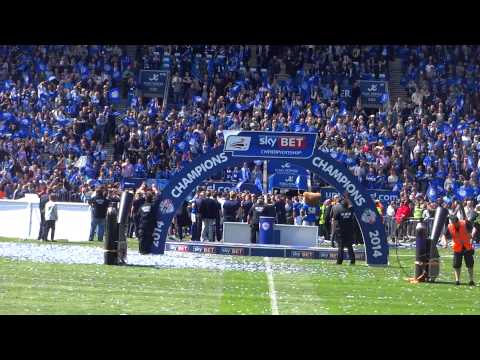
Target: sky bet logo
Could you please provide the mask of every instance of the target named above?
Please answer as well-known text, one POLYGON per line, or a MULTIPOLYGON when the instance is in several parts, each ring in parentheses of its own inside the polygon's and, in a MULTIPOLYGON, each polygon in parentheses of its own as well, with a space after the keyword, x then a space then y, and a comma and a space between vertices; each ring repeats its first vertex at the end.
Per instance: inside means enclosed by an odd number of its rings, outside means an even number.
POLYGON ((279 148, 300 149, 304 149, 306 146, 306 138, 301 136, 261 136, 259 139, 259 144, 264 146, 268 146, 272 148, 279 148))

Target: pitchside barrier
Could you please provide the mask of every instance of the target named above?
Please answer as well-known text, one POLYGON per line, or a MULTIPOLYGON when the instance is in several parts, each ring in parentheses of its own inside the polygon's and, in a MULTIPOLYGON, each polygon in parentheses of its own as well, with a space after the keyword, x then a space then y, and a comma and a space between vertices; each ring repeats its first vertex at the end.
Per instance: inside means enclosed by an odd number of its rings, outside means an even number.
MULTIPOLYGON (((318 226, 304 226, 280 224, 273 224, 274 237, 278 237, 278 244, 290 246, 302 246, 313 247, 317 245, 318 226)), ((250 225, 246 223, 234 222, 223 222, 223 239, 225 243, 234 244, 250 244, 250 225)))
MULTIPOLYGON (((6 237, 26 239, 37 239, 39 233, 40 223, 39 198, 35 195, 33 197, 19 200, 0 200, 0 237, 6 237)), ((56 202, 58 209, 58 220, 55 227, 55 239, 65 239, 69 241, 84 241, 88 240, 91 221, 91 212, 88 204, 78 203, 56 202)))
MULTIPOLYGON (((248 256, 277 257, 314 259, 337 260, 337 249, 300 246, 276 245, 248 244, 230 244, 203 242, 166 242, 166 251, 189 252, 207 254, 213 254, 237 256, 248 256)), ((365 261, 365 250, 354 250, 356 260, 361 261, 365 261)), ((348 252, 344 250, 344 259, 349 260, 348 252)))
POLYGON ((415 241, 416 235, 416 228, 419 222, 422 221, 426 227, 427 234, 430 234, 432 229, 433 225, 434 218, 428 218, 424 220, 418 220, 411 218, 407 219, 402 225, 398 225, 393 217, 385 216, 384 218, 384 222, 387 239, 391 239, 395 238, 401 241, 415 241))

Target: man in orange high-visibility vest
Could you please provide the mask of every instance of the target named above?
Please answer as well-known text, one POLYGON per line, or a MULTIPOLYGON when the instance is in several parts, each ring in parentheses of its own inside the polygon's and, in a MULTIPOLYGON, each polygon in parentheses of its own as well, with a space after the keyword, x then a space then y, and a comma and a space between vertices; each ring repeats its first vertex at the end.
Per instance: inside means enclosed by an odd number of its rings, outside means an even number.
POLYGON ((450 223, 445 231, 443 240, 446 244, 448 239, 453 239, 453 249, 454 253, 453 262, 453 266, 455 274, 456 285, 460 285, 460 278, 462 262, 462 258, 464 258, 470 279, 469 286, 476 286, 473 279, 474 253, 474 249, 472 242, 471 232, 473 228, 473 224, 467 220, 459 220, 457 216, 450 216, 450 223))

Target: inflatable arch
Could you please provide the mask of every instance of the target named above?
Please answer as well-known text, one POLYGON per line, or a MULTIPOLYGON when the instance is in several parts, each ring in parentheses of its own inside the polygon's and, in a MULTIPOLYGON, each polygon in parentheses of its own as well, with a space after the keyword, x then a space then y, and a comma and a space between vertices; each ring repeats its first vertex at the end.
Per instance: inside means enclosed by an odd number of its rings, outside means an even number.
MULTIPOLYGON (((311 157, 303 159, 292 159, 286 156, 282 158, 317 173, 321 179, 336 188, 341 194, 348 192, 354 208, 354 212, 358 220, 365 245, 366 261, 368 265, 388 265, 388 259, 389 249, 382 220, 375 209, 375 205, 369 194, 345 166, 331 157, 328 153, 315 148, 311 157)), ((157 219, 155 228, 153 245, 151 250, 152 254, 164 254, 168 228, 172 222, 176 212, 181 206, 186 197, 190 194, 206 179, 228 167, 241 166, 244 162, 253 159, 248 157, 234 156, 232 152, 226 151, 222 148, 217 148, 208 153, 197 157, 174 178, 169 180, 169 184, 165 187, 156 202, 157 219)), ((258 157, 254 160, 268 160, 270 157, 258 157)))

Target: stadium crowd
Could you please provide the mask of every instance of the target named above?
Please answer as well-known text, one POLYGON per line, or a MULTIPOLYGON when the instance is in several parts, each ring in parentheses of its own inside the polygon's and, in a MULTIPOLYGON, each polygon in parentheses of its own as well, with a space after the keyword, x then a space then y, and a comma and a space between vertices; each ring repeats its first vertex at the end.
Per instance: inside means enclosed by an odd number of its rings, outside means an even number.
MULTIPOLYGON (((129 58, 125 46, 65 46, 42 45, 38 46, 0 46, 0 198, 17 199, 28 193, 54 192, 58 201, 87 201, 95 189, 102 186, 117 194, 121 181, 128 178, 170 179, 196 156, 223 145, 223 131, 240 129, 270 131, 315 132, 319 134, 319 145, 329 150, 331 156, 344 163, 367 188, 399 191, 401 200, 394 211, 406 214, 403 218, 419 216, 420 208, 430 210, 440 201, 452 206, 455 201, 471 201, 473 208, 479 202, 480 130, 477 119, 480 54, 479 46, 257 46, 252 54, 250 46, 138 46, 135 58, 129 58), (402 62, 402 85, 408 93, 407 100, 397 99, 390 108, 387 98, 383 107, 374 111, 362 107, 359 83, 360 79, 389 79, 389 61, 399 57, 402 62), (168 69, 172 73, 168 101, 144 98, 136 93, 140 69, 168 69), (106 148, 110 143, 113 149, 111 158, 106 148), (123 110, 122 99, 126 99, 127 107, 123 110)), ((236 182, 254 182, 263 169, 260 161, 229 170, 213 178, 236 182)))

